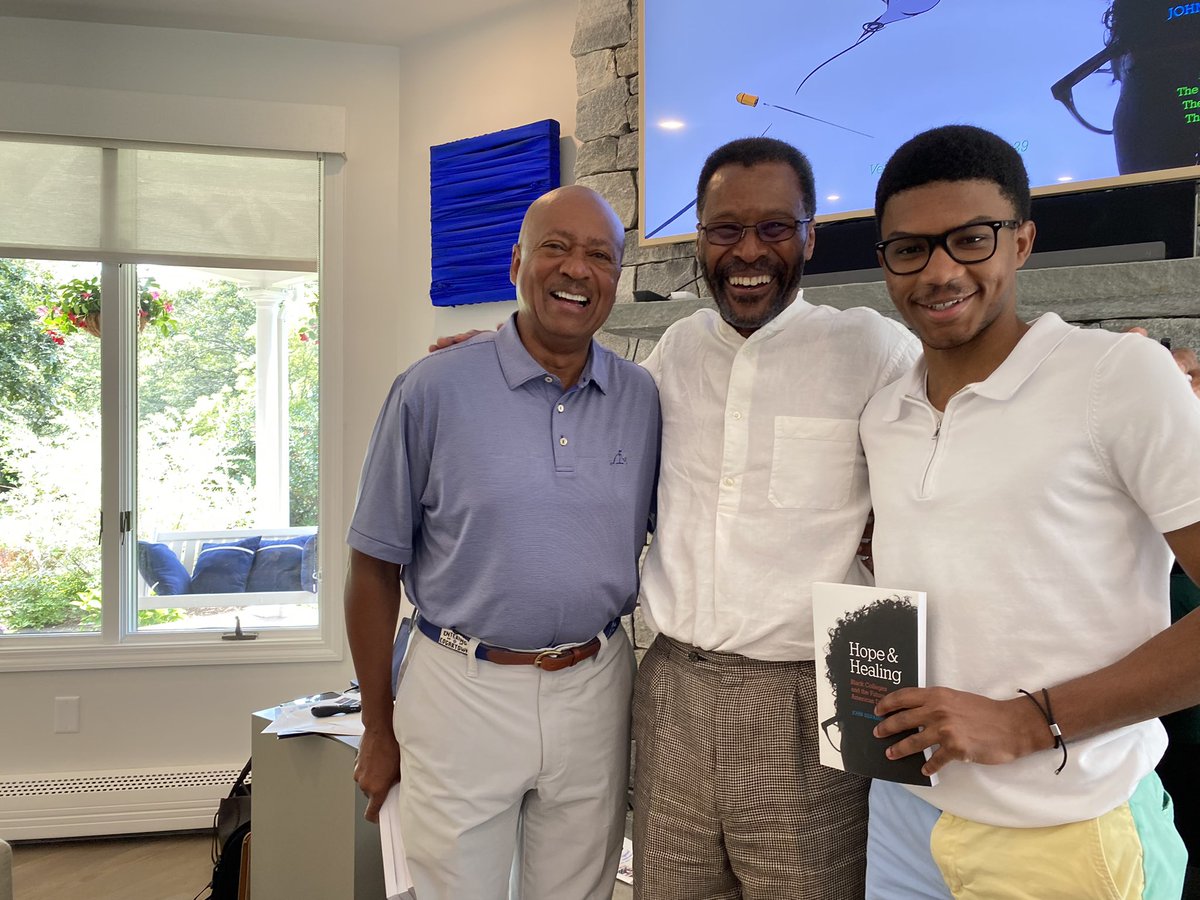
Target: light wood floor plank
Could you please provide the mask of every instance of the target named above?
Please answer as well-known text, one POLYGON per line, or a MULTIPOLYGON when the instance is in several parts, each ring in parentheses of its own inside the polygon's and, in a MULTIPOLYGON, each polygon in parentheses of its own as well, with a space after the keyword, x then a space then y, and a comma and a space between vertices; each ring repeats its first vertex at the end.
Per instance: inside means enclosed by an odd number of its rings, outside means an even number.
POLYGON ((69 897, 85 897, 94 900, 192 900, 210 880, 212 867, 210 855, 211 839, 208 834, 172 834, 95 840, 18 844, 13 847, 15 900, 62 900, 69 897))
MULTIPOLYGON (((179 834, 55 842, 15 844, 13 851, 15 900, 63 900, 76 897, 91 900, 193 900, 210 881, 212 872, 210 834, 179 834)), ((631 900, 632 888, 618 882, 614 887, 614 900, 631 900)))

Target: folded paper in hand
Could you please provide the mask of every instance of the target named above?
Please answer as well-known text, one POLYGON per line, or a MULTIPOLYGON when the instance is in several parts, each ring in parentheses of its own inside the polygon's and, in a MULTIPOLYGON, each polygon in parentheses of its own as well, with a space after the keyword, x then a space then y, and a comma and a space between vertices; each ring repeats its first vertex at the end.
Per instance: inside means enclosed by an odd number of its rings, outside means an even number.
POLYGON ((399 783, 393 785, 382 805, 379 816, 386 896, 388 900, 414 900, 413 885, 407 864, 399 819, 399 783))

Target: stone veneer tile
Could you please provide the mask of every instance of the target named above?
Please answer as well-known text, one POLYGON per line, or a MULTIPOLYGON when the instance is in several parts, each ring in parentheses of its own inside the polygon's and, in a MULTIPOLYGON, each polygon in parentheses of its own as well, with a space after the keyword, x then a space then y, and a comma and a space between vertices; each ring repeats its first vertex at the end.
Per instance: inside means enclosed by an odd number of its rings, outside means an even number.
POLYGON ((694 280, 699 271, 693 258, 682 258, 649 265, 641 265, 637 267, 636 290, 650 290, 665 296, 676 290, 694 290, 694 280))
POLYGON ((629 0, 580 0, 575 33, 571 49, 572 56, 577 57, 600 49, 620 47, 627 44, 630 39, 632 25, 629 0))
POLYGON ((617 79, 617 73, 615 63, 615 53, 610 49, 603 49, 575 58, 577 96, 585 94, 617 79))
POLYGON ((577 104, 576 139, 585 142, 609 136, 616 136, 630 131, 629 101, 637 99, 629 97, 627 84, 624 79, 617 79, 579 97, 577 104))
POLYGON ((639 132, 635 131, 621 135, 617 140, 617 147, 615 161, 615 167, 618 169, 637 170, 639 161, 639 149, 640 143, 639 132))
POLYGON ((651 263, 677 259, 694 258, 695 254, 695 244, 693 240, 675 241, 667 243, 656 243, 640 245, 638 253, 638 263, 651 263))
POLYGON ((615 50, 615 62, 617 75, 628 76, 639 73, 639 49, 637 44, 633 41, 615 50))
POLYGON ((577 179, 577 183, 588 187, 596 191, 606 198, 626 228, 635 227, 637 220, 637 192, 633 173, 624 171, 585 176, 577 179))
POLYGON ((636 266, 628 265, 622 267, 621 274, 618 282, 615 301, 618 304, 634 302, 633 292, 636 278, 636 266))
POLYGON ((576 179, 585 176, 614 171, 618 168, 616 164, 618 145, 618 139, 611 136, 604 136, 587 141, 578 146, 574 170, 576 179))
MULTIPOLYGON (((626 116, 633 130, 639 129, 640 115, 639 97, 634 95, 628 95, 626 98, 626 116)), ((627 81, 625 87, 627 94, 629 89, 627 81)))

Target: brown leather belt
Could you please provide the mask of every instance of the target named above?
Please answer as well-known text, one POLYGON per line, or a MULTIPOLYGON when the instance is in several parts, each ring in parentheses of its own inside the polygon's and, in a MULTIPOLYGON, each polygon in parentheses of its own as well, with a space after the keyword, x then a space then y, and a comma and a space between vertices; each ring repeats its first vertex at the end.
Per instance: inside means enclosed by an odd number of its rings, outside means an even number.
MULTIPOLYGON (((547 671, 556 671, 573 666, 596 655, 601 647, 601 640, 596 637, 585 643, 573 647, 548 649, 537 651, 519 651, 478 643, 473 651, 476 658, 501 665, 531 665, 547 671)), ((422 617, 417 617, 417 628, 426 636, 443 647, 467 655, 471 640, 452 629, 440 628, 422 617)), ((617 617, 604 630, 606 637, 610 637, 621 624, 617 617)))
POLYGON ((523 652, 494 647, 481 647, 484 652, 478 655, 487 661, 502 665, 532 665, 548 671, 555 671, 572 666, 595 655, 600 650, 600 642, 598 638, 593 638, 585 644, 560 650, 549 649, 536 652, 523 652))

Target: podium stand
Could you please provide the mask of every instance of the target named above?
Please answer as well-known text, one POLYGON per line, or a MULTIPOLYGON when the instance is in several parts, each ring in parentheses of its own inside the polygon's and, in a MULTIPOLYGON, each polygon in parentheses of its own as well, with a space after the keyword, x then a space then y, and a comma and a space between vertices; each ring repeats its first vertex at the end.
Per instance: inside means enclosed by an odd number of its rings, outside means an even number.
POLYGON ((294 900, 303 897, 355 900, 381 900, 385 895, 379 827, 362 819, 367 800, 355 785, 352 775, 359 738, 342 736, 304 735, 282 738, 260 732, 273 720, 274 709, 252 713, 253 802, 252 811, 251 897, 255 900, 294 900))

